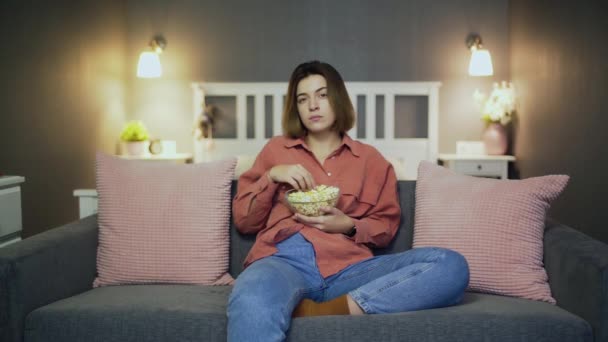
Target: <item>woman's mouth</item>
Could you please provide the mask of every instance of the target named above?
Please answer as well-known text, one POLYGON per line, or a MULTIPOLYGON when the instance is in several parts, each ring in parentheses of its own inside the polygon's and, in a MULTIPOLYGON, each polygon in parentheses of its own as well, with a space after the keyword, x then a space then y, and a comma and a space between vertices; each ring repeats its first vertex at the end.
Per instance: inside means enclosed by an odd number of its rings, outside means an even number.
POLYGON ((308 119, 311 121, 316 122, 322 119, 322 116, 314 115, 316 116, 312 116, 308 119))

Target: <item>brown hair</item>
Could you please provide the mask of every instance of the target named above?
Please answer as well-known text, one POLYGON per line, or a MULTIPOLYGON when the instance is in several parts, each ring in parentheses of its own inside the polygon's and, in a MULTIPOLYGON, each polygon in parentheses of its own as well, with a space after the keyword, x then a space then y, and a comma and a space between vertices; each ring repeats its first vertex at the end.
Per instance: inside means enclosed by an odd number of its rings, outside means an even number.
POLYGON ((298 113, 297 104, 297 87, 300 81, 305 78, 312 75, 320 75, 324 77, 327 83, 328 97, 330 105, 335 114, 335 120, 332 129, 342 134, 349 130, 354 126, 355 118, 355 112, 342 78, 336 69, 329 64, 317 61, 311 61, 297 65, 290 78, 284 109, 282 116, 282 123, 283 133, 287 136, 294 138, 301 137, 306 134, 306 128, 302 123, 298 113))

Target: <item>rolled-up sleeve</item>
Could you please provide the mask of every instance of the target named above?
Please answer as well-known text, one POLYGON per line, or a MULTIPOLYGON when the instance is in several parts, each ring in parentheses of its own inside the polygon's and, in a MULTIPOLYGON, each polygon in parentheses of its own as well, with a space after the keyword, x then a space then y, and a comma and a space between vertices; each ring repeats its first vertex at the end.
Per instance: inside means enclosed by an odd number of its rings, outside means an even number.
POLYGON ((238 180, 238 184, 237 193, 233 201, 232 207, 234 222, 238 230, 243 233, 248 234, 256 233, 262 229, 265 225, 269 214, 273 206, 273 201, 274 195, 279 185, 271 181, 268 176, 270 169, 274 166, 272 158, 273 152, 270 140, 258 155, 251 169, 243 173, 238 180))
MULTIPOLYGON (((365 215, 360 218, 353 218, 357 231, 354 237, 355 242, 365 244, 372 245, 376 247, 384 247, 388 245, 397 232, 400 221, 401 211, 399 201, 397 194, 397 179, 392 165, 385 160, 383 162, 373 164, 376 165, 382 165, 382 167, 377 167, 369 176, 377 180, 383 180, 377 202, 365 215)), ((367 186, 376 186, 371 181, 367 186)))

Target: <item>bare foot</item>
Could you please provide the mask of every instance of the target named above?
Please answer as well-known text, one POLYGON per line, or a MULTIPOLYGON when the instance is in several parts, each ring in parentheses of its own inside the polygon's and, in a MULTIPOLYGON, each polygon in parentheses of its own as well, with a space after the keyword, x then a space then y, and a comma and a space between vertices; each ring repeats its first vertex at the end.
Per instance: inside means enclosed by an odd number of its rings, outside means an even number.
POLYGON ((365 313, 361 308, 350 296, 351 295, 346 295, 350 315, 364 315, 365 313))

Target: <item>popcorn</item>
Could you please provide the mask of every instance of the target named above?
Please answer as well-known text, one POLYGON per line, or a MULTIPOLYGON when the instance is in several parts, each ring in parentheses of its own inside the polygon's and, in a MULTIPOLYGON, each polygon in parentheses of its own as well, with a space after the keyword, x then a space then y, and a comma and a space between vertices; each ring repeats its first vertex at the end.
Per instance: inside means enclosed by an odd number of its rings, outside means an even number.
POLYGON ((336 205, 339 197, 339 188, 331 186, 320 185, 306 192, 293 190, 288 191, 286 195, 287 200, 292 210, 306 216, 320 216, 324 214, 320 208, 324 206, 328 206, 332 207, 336 205))

